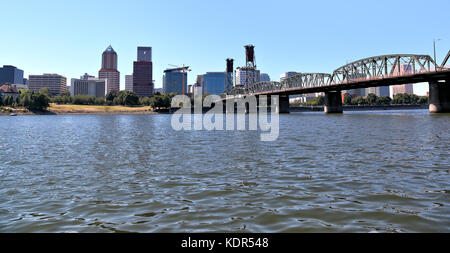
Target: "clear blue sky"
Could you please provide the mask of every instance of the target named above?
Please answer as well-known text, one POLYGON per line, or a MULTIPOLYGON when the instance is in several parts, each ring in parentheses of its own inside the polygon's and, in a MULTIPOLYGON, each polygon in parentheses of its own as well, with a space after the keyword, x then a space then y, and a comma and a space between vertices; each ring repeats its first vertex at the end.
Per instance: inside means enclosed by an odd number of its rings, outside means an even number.
MULTIPOLYGON (((122 1, 108 0, 83 1, 17 0, 12 1, 0 0, 1 13, 0 64, 14 65, 24 70, 26 74, 58 73, 70 78, 78 77, 86 72, 97 77, 101 62, 101 54, 110 43, 118 54, 122 88, 124 88, 124 75, 131 74, 137 46, 153 46, 154 77, 157 87, 161 87, 163 70, 170 64, 191 66, 192 70, 189 75, 189 83, 195 82, 196 75, 211 71, 225 71, 225 58, 235 58, 235 66, 243 66, 245 58, 243 45, 251 43, 256 46, 256 60, 259 69, 269 74, 272 80, 278 80, 281 73, 288 71, 311 72, 331 72, 347 62, 371 56, 396 53, 433 54, 433 37, 442 39, 437 43, 438 63, 450 49, 450 0, 432 0, 322 1, 318 0, 312 1, 240 1, 236 0, 218 1, 148 1, 134 0, 122 1)), ((417 92, 424 94, 427 87, 419 85, 417 92)))

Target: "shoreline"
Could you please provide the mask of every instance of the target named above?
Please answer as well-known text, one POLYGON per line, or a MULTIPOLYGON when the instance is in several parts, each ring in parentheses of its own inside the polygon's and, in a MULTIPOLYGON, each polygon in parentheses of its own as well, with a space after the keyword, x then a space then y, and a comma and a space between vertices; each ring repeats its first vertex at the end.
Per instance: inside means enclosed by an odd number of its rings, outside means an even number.
MULTIPOLYGON (((64 105, 65 108, 52 107, 47 111, 42 112, 38 111, 35 112, 26 110, 22 108, 12 109, 12 111, 8 111, 6 110, 0 111, 0 116, 11 116, 11 114, 15 114, 15 116, 20 116, 59 115, 147 115, 170 114, 174 111, 166 110, 154 111, 148 107, 122 107, 119 109, 113 106, 83 106, 79 108, 73 109, 73 105, 64 105)), ((381 106, 343 106, 343 111, 373 111, 396 110, 409 110, 428 109, 429 105, 390 105, 388 106, 385 105, 381 106)), ((290 112, 324 111, 322 106, 290 106, 290 112)), ((210 108, 203 108, 203 113, 207 112, 210 108)))
POLYGON ((16 114, 13 116, 28 116, 51 115, 140 115, 161 114, 165 111, 156 111, 152 110, 149 106, 129 106, 131 107, 123 106, 107 106, 85 105, 62 105, 53 104, 45 111, 31 111, 26 109, 22 107, 15 108, 7 107, 2 107, 2 110, 0 112, 0 116, 11 116, 11 114, 16 114))

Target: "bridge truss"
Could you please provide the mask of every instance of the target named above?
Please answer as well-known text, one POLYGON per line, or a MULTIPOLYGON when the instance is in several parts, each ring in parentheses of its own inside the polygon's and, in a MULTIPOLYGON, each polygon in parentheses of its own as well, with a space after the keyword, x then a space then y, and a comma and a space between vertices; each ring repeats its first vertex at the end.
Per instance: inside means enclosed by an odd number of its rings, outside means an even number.
POLYGON ((321 73, 300 73, 296 75, 278 82, 263 82, 255 83, 247 87, 234 87, 227 95, 241 95, 272 91, 277 91, 285 89, 301 89, 314 88, 334 85, 347 84, 352 82, 356 82, 402 76, 412 75, 420 73, 425 73, 434 71, 447 70, 442 66, 437 65, 431 57, 427 55, 399 54, 395 55, 386 55, 366 58, 345 65, 335 70, 333 74, 321 73))

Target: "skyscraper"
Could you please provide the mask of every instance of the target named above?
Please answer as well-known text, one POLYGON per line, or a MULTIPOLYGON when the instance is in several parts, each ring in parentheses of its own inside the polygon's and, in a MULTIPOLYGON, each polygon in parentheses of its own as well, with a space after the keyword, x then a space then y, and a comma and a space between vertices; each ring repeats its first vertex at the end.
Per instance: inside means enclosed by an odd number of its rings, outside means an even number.
POLYGON ((176 68, 178 69, 168 69, 164 71, 163 82, 163 91, 165 94, 174 93, 179 94, 183 94, 183 81, 184 83, 184 91, 186 94, 188 90, 187 87, 187 72, 183 72, 181 68, 176 68))
MULTIPOLYGON (((392 92, 392 97, 393 97, 397 94, 412 94, 414 93, 413 84, 404 84, 400 85, 397 85, 391 86, 392 92)), ((412 67, 413 66, 404 64, 405 65, 401 65, 400 70, 396 69, 395 73, 398 74, 402 74, 412 72, 412 67)))
POLYGON ((120 90, 120 72, 117 70, 118 58, 117 54, 111 46, 111 45, 103 52, 102 57, 102 67, 99 72, 99 78, 102 79, 107 79, 107 92, 116 92, 120 90))
POLYGON ((138 47, 138 50, 137 61, 152 62, 152 47, 138 47))
POLYGON ((226 72, 207 72, 207 73, 203 75, 202 85, 204 94, 217 95, 219 95, 225 92, 226 80, 226 72))
POLYGON ((236 85, 240 85, 245 86, 245 87, 249 85, 249 81, 248 77, 250 77, 250 79, 255 79, 251 81, 250 80, 251 84, 255 83, 260 82, 260 70, 247 68, 243 67, 238 67, 236 70, 236 85))
POLYGON ((153 93, 153 68, 151 52, 152 52, 152 47, 137 47, 137 61, 134 62, 133 67, 133 92, 142 97, 151 97, 153 93))
POLYGON ((0 70, 0 85, 7 83, 14 84, 24 84, 24 80, 23 75, 24 74, 23 70, 19 69, 14 66, 6 65, 4 65, 0 70))

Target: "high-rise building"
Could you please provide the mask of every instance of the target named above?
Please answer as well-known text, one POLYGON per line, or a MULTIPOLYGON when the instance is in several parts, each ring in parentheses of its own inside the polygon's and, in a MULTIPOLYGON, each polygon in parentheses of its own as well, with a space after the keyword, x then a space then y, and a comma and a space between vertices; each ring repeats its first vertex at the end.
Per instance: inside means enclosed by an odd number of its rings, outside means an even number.
POLYGON ((83 79, 71 79, 71 94, 72 96, 79 95, 87 95, 96 97, 101 98, 105 97, 105 89, 107 81, 106 79, 100 79, 89 77, 91 78, 83 79))
POLYGON ((12 84, 24 84, 24 80, 23 75, 24 75, 24 71, 14 66, 8 65, 4 65, 0 70, 0 85, 7 83, 12 84))
POLYGON ((174 93, 179 94, 183 94, 183 81, 184 83, 184 92, 186 95, 188 91, 187 86, 187 72, 183 72, 181 68, 176 68, 178 69, 168 69, 164 71, 163 80, 163 90, 165 94, 174 93))
POLYGON ((383 86, 379 87, 374 87, 366 88, 365 93, 366 97, 369 94, 373 93, 374 94, 377 96, 390 96, 390 91, 389 86, 383 86))
POLYGON ((137 61, 134 62, 133 67, 133 85, 132 90, 138 95, 142 97, 151 97, 153 94, 153 68, 151 52, 152 52, 152 47, 138 47, 137 52, 137 61))
POLYGON ((137 61, 150 62, 152 62, 152 47, 138 47, 137 61))
POLYGON ((291 72, 286 72, 280 75, 280 81, 282 81, 286 79, 294 76, 300 73, 296 72, 290 71, 291 72))
MULTIPOLYGON (((364 97, 368 95, 366 88, 359 88, 357 89, 347 90, 343 90, 342 93, 343 94, 347 93, 348 94, 353 97, 360 97, 358 96, 364 97)), ((366 74, 357 73, 357 74, 350 75, 348 78, 350 80, 359 78, 363 78, 366 77, 366 74)))
POLYGON ((249 81, 247 77, 248 76, 249 76, 255 79, 254 80, 249 82, 254 83, 260 82, 260 70, 255 69, 251 69, 243 67, 238 67, 236 70, 236 85, 238 85, 247 86, 249 81))
POLYGON ((225 92, 226 80, 226 72, 206 72, 208 73, 204 74, 202 80, 203 94, 218 95, 222 94, 225 92))
POLYGON ((65 93, 66 91, 66 87, 67 81, 66 77, 56 74, 45 74, 41 75, 30 75, 29 78, 29 89, 33 91, 38 91, 42 88, 49 88, 51 97, 52 96, 61 95, 65 93))
POLYGON ((269 75, 265 73, 261 73, 260 76, 260 82, 270 82, 271 80, 269 75))
MULTIPOLYGON (((393 97, 397 94, 413 94, 414 92, 413 84, 404 84, 400 85, 397 85, 391 86, 392 92, 392 97, 393 97)), ((412 71, 412 67, 413 66, 409 65, 404 64, 406 65, 401 65, 400 70, 400 74, 408 73, 412 71)), ((399 74, 398 67, 395 72, 397 74, 399 74)))
POLYGON ((118 61, 118 57, 116 52, 114 50, 111 46, 111 45, 103 52, 102 57, 102 67, 99 72, 99 78, 102 79, 107 79, 107 92, 116 92, 120 90, 120 73, 117 68, 118 61))
POLYGON ((125 75, 125 90, 128 91, 133 91, 133 75, 125 75))

